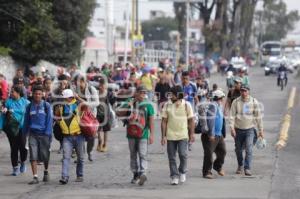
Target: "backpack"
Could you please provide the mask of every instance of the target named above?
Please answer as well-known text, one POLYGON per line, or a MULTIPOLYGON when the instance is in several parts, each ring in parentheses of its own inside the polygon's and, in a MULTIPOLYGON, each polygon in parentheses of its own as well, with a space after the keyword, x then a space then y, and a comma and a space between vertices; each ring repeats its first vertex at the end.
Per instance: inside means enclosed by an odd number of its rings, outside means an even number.
POLYGON ((88 106, 83 106, 81 110, 80 125, 81 132, 82 132, 84 136, 89 137, 95 137, 97 133, 99 127, 99 123, 97 119, 93 114, 91 110, 88 106))
POLYGON ((20 126, 19 122, 17 121, 10 111, 7 111, 5 119, 3 126, 3 131, 9 136, 15 137, 18 136, 19 132, 20 126))
POLYGON ((133 108, 129 117, 127 120, 127 135, 134 138, 142 138, 144 134, 144 130, 147 124, 146 113, 146 107, 144 106, 140 106, 137 108, 133 108))
POLYGON ((110 103, 108 98, 106 98, 106 101, 107 109, 106 109, 104 104, 101 104, 97 106, 97 113, 96 117, 100 124, 106 121, 105 120, 106 114, 108 118, 106 120, 107 124, 111 127, 115 127, 116 125, 116 118, 115 113, 110 103))
POLYGON ((200 104, 197 108, 198 108, 195 115, 195 134, 199 134, 208 132, 207 116, 208 106, 204 104, 200 104))

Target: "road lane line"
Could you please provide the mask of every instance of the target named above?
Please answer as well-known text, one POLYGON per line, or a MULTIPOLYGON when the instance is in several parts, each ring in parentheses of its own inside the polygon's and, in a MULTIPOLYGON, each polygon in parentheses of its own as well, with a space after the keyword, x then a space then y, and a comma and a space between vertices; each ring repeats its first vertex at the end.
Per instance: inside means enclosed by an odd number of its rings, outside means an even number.
POLYGON ((294 108, 296 93, 296 87, 293 87, 290 93, 288 101, 288 109, 286 114, 283 119, 281 128, 278 141, 276 144, 277 151, 285 147, 287 143, 288 139, 289 127, 290 129, 291 121, 291 113, 293 106, 294 108))

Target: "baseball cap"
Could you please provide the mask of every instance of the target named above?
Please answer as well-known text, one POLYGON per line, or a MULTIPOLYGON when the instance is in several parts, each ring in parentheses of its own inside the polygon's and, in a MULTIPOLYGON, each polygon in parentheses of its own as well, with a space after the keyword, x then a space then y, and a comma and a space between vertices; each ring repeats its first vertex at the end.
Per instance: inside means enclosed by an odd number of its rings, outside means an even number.
POLYGON ((248 85, 244 84, 243 84, 240 89, 241 90, 245 90, 250 91, 250 87, 248 85))
POLYGON ((63 89, 62 96, 63 94, 63 98, 69 98, 74 97, 74 94, 72 90, 70 89, 65 89, 64 91, 63 89))
POLYGON ((213 92, 212 93, 212 97, 215 98, 220 99, 225 97, 225 93, 221 90, 219 89, 213 92))
POLYGON ((138 86, 136 90, 136 92, 138 92, 147 91, 146 87, 142 85, 140 86, 138 86))

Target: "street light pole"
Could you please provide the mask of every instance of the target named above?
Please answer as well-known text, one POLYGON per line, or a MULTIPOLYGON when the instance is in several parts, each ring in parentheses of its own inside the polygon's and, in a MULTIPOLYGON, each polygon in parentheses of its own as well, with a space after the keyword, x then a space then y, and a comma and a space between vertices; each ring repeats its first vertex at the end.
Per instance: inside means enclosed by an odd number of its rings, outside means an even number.
MULTIPOLYGON (((125 49, 124 54, 125 52, 124 59, 124 64, 126 64, 128 60, 128 50, 127 52, 128 48, 129 32, 129 14, 128 12, 130 8, 129 4, 127 5, 128 9, 125 12, 126 23, 126 27, 125 40, 125 49)), ((133 50, 132 48, 131 53, 133 50)))
POLYGON ((189 24, 190 12, 190 0, 187 0, 186 3, 186 67, 190 66, 189 65, 189 26, 190 22, 189 24))
POLYGON ((131 21, 131 38, 132 42, 131 53, 131 62, 135 64, 135 58, 136 56, 134 43, 135 27, 135 14, 136 16, 135 8, 136 8, 135 4, 136 0, 132 0, 132 6, 131 21))

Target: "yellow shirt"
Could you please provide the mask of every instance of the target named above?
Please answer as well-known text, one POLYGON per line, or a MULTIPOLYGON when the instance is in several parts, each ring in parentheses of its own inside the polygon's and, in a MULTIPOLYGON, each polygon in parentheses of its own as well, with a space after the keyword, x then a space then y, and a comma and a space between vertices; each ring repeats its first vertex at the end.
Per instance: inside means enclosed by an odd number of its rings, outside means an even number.
POLYGON ((153 89, 153 77, 152 79, 151 75, 145 75, 140 78, 141 82, 141 84, 145 86, 148 91, 152 91, 153 89))
POLYGON ((189 138, 188 131, 188 119, 193 118, 194 116, 191 104, 184 100, 182 100, 178 103, 173 103, 170 101, 165 104, 162 111, 162 117, 167 119, 167 140, 175 141, 180 140, 187 139, 189 138))

